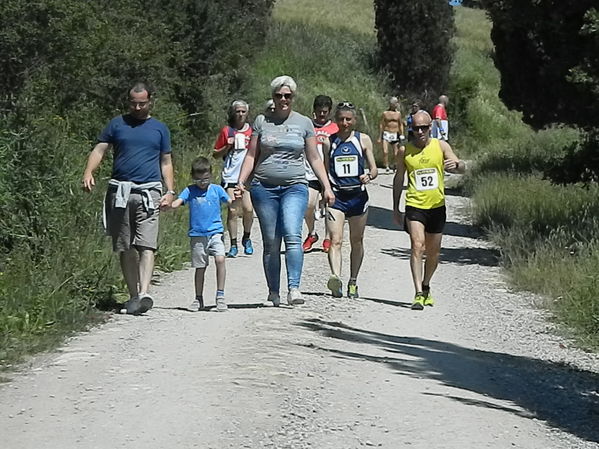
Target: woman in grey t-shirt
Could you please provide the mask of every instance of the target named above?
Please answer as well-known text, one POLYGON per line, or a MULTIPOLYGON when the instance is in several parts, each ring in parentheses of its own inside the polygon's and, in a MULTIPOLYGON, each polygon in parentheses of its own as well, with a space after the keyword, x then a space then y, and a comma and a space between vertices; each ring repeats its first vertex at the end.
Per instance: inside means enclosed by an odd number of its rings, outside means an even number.
POLYGON ((260 115, 255 120, 249 148, 242 166, 235 195, 241 195, 245 190, 245 183, 253 171, 254 179, 251 191, 251 197, 260 225, 263 241, 263 264, 269 290, 268 300, 276 306, 280 305, 280 271, 281 265, 280 252, 282 239, 285 243, 285 255, 287 271, 288 291, 287 299, 289 304, 302 304, 304 301, 299 290, 304 255, 302 247, 301 234, 304 213, 307 205, 308 193, 304 159, 308 161, 323 187, 323 198, 331 206, 335 198, 330 186, 323 163, 318 154, 314 129, 310 119, 292 110, 292 103, 297 86, 294 80, 288 76, 279 76, 271 82, 272 97, 274 101, 275 111, 268 116, 260 115))

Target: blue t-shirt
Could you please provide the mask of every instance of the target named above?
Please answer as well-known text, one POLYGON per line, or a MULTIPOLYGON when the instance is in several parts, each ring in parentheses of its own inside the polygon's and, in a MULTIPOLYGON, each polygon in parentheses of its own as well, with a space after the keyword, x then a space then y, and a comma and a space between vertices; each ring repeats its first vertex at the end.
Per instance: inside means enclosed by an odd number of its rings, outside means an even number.
POLYGON ((188 234, 190 237, 207 236, 211 236, 218 233, 223 233, 224 229, 221 217, 221 207, 220 203, 228 203, 229 197, 226 192, 221 186, 214 184, 210 184, 207 189, 202 190, 194 184, 187 187, 180 193, 179 198, 183 200, 184 204, 189 204, 190 210, 190 226, 188 234))
POLYGON ((149 118, 143 121, 135 119, 129 115, 122 115, 112 119, 98 137, 98 141, 112 144, 114 148, 114 154, 112 178, 121 181, 129 181, 137 183, 155 182, 161 181, 160 154, 171 152, 170 132, 167 126, 154 118, 149 118))

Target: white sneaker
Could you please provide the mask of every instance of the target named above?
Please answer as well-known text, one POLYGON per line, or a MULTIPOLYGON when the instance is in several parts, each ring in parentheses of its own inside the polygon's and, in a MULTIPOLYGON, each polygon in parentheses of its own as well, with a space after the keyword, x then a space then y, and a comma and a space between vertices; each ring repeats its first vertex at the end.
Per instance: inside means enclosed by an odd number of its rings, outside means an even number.
POLYGON ((223 312, 228 310, 228 307, 225 301, 225 300, 224 296, 219 296, 217 297, 216 298, 216 306, 215 310, 218 312, 223 312))
POLYGON ((152 308, 153 306, 153 298, 147 293, 141 293, 139 297, 140 304, 138 309, 137 314, 142 314, 146 312, 152 308))
POLYGON ((279 307, 280 305, 280 297, 279 293, 275 292, 269 292, 267 300, 268 301, 272 302, 273 306, 275 307, 279 307))
POLYGON ((304 300, 300 291, 298 288, 291 288, 288 293, 287 297, 287 301, 289 305, 295 305, 304 304, 304 300))

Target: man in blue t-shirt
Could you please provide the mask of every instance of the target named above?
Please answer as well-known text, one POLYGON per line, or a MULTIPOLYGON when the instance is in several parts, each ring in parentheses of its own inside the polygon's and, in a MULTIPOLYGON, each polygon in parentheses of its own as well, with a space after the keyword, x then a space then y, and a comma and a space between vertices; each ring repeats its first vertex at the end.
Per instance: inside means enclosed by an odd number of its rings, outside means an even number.
POLYGON ((154 265, 154 256, 157 248, 159 209, 170 208, 175 196, 174 185, 174 173, 171 156, 170 132, 166 125, 150 116, 152 103, 151 92, 145 83, 137 83, 128 91, 129 113, 113 118, 98 137, 98 142, 88 157, 82 181, 84 190, 91 191, 95 185, 94 172, 100 165, 105 154, 111 146, 114 151, 112 173, 105 199, 104 223, 107 232, 112 238, 113 250, 119 253, 121 267, 130 297, 122 311, 131 314, 144 313, 152 307, 154 301, 148 293, 154 265), (162 195, 163 183, 167 193, 162 195))

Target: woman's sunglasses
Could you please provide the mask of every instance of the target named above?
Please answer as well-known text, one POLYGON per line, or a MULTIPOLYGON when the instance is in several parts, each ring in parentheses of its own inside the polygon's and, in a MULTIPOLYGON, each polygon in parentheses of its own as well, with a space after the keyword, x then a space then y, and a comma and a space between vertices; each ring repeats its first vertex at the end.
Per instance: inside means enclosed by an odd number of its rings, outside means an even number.
POLYGON ((283 98, 287 99, 287 100, 292 98, 293 94, 291 93, 275 93, 274 96, 274 98, 279 99, 279 100, 283 98))

